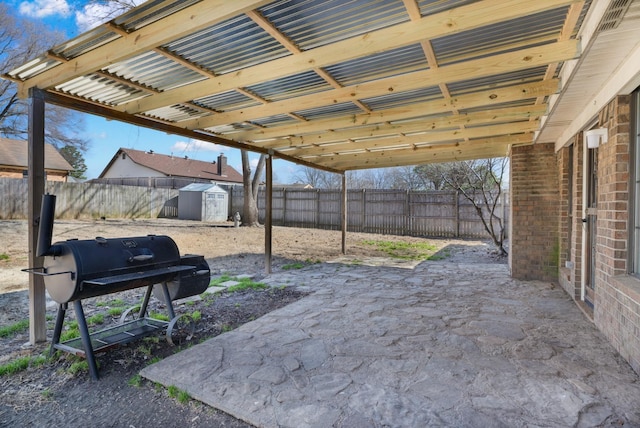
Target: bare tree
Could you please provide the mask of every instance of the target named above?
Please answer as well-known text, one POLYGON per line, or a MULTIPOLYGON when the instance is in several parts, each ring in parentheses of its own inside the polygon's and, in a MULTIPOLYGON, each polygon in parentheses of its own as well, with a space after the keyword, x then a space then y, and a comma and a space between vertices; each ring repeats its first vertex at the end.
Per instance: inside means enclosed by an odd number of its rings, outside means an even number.
MULTIPOLYGON (((63 34, 50 31, 31 21, 17 18, 10 13, 7 4, 0 3, 0 75, 10 71, 41 54, 57 42, 64 40, 63 34)), ((65 146, 72 146, 82 150, 86 149, 88 142, 80 136, 83 126, 83 118, 80 114, 57 106, 47 105, 45 115, 46 119, 45 134, 46 141, 59 149, 65 146)), ((0 80, 0 135, 9 138, 26 139, 28 135, 28 102, 17 97, 17 85, 9 80, 0 80)))
POLYGON ((424 183, 420 176, 415 172, 415 168, 412 166, 395 167, 389 172, 390 180, 390 186, 392 189, 413 190, 424 190, 425 188, 424 183))
POLYGON ((501 255, 508 255, 504 247, 505 235, 505 226, 503 218, 498 213, 499 203, 502 197, 502 187, 504 176, 508 166, 508 158, 492 158, 490 159, 459 162, 448 164, 443 164, 443 171, 442 179, 448 188, 458 191, 466 199, 472 203, 485 229, 489 234, 501 255))
POLYGON ((265 155, 261 153, 255 172, 252 177, 251 167, 247 151, 243 150, 241 152, 243 178, 244 196, 244 202, 243 209, 244 213, 243 217, 242 226, 256 227, 260 226, 258 218, 259 218, 258 206, 257 202, 260 182, 265 163, 265 155))
POLYGON ((302 166, 293 177, 297 182, 310 185, 314 188, 325 189, 341 189, 341 175, 306 166, 302 166))

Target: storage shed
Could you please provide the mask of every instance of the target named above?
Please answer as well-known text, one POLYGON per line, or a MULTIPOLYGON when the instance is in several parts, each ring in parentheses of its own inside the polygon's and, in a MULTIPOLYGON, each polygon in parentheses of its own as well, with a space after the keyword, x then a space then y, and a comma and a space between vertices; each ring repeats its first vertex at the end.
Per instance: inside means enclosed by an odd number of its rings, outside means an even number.
POLYGON ((178 199, 178 218, 186 220, 195 220, 215 222, 226 221, 228 217, 228 193, 223 189, 215 184, 205 183, 192 183, 180 189, 178 199))

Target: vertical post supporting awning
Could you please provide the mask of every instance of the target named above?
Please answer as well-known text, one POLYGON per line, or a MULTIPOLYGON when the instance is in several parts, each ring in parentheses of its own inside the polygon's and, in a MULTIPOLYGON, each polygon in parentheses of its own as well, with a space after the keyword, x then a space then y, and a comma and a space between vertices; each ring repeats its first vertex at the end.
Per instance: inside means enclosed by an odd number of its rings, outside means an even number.
POLYGON ((265 270, 266 274, 270 274, 272 270, 272 215, 272 155, 265 155, 266 177, 266 184, 265 207, 265 270))
POLYGON ((347 222, 347 191, 346 174, 342 173, 342 187, 341 210, 341 224, 342 238, 342 242, 341 246, 342 254, 346 254, 346 244, 347 222))
MULTIPOLYGON (((45 188, 44 148, 45 142, 45 103, 43 94, 40 90, 30 89, 29 116, 28 157, 28 220, 29 268, 41 268, 43 261, 42 257, 36 257, 36 253, 41 204, 45 188)), ((43 277, 39 275, 30 275, 29 282, 29 328, 30 344, 46 341, 46 295, 43 277)))

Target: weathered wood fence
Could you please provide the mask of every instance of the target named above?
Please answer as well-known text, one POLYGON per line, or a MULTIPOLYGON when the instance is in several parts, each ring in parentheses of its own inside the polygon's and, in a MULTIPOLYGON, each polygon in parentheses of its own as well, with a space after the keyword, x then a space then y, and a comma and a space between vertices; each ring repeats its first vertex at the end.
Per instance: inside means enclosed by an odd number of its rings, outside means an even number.
MULTIPOLYGON (((448 237, 487 238, 488 235, 472 203, 456 192, 443 191, 365 190, 348 190, 347 195, 347 225, 348 231, 397 235, 448 237)), ((335 190, 273 188, 272 219, 274 225, 296 227, 340 230, 341 225, 341 191, 335 190)), ((230 194, 231 213, 242 212, 243 204, 243 187, 232 187, 227 189, 230 194)), ((497 207, 496 213, 502 219, 508 222, 508 194, 503 193, 497 207)), ((261 188, 259 195, 260 222, 264 220, 264 192, 261 188)))
MULTIPOLYGON (((385 234, 419 236, 484 238, 488 236, 473 205, 463 197, 455 192, 384 190, 349 190, 347 196, 347 219, 348 231, 385 234)), ((57 196, 56 213, 58 218, 74 219, 85 218, 149 218, 178 216, 178 189, 113 185, 109 184, 47 182, 46 191, 57 196)), ((341 192, 336 190, 273 188, 273 224, 283 226, 339 230, 341 226, 341 192)), ((27 180, 0 178, 0 219, 23 219, 27 217, 27 201, 28 185, 27 180)), ((229 215, 243 211, 243 188, 239 186, 223 186, 229 193, 229 215)), ((508 217, 507 195, 503 194, 496 213, 503 219, 508 217)), ((264 188, 259 195, 260 222, 265 220, 264 188)))
MULTIPOLYGON (((70 183, 47 181, 45 191, 56 196, 56 217, 65 219, 108 218, 142 218, 177 217, 178 190, 170 189, 109 185, 89 183, 70 183)), ((28 215, 28 184, 27 180, 0 178, 0 219, 25 219, 28 215)))

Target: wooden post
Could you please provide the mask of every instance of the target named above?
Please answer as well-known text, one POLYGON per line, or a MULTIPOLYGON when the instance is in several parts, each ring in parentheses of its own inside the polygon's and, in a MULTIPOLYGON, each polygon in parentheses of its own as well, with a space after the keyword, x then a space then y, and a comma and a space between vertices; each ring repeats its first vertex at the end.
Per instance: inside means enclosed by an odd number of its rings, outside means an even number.
POLYGON ((341 213, 342 217, 341 219, 342 241, 341 245, 342 249, 342 254, 346 255, 346 244, 347 222, 347 190, 346 175, 344 172, 342 175, 342 201, 341 205, 342 205, 341 213))
POLYGON ((405 192, 405 215, 404 230, 403 235, 415 236, 415 235, 411 229, 411 202, 410 198, 411 196, 410 191, 408 188, 405 192))
POLYGON ((454 235, 457 239, 460 235, 460 212, 459 195, 459 191, 456 191, 454 197, 455 195, 454 207, 455 205, 455 228, 454 235))
POLYGON ((268 154, 265 158, 266 174, 266 184, 265 207, 265 270, 266 274, 270 274, 272 271, 271 261, 272 257, 272 156, 268 154))
POLYGON ((363 187, 362 192, 362 200, 361 207, 362 211, 361 222, 361 227, 360 231, 362 232, 366 232, 366 218, 367 220, 366 211, 366 191, 363 187))
MULTIPOLYGON (((45 103, 43 93, 36 89, 30 89, 28 136, 28 222, 29 268, 41 268, 43 264, 43 257, 36 257, 36 251, 42 199, 45 189, 44 147, 45 127, 45 103)), ((29 335, 31 344, 46 341, 46 297, 43 276, 30 274, 29 279, 29 335)))

